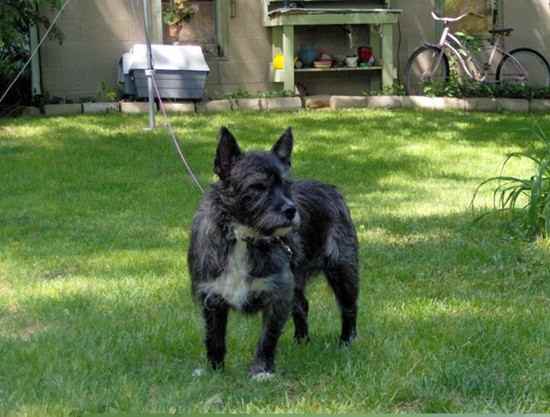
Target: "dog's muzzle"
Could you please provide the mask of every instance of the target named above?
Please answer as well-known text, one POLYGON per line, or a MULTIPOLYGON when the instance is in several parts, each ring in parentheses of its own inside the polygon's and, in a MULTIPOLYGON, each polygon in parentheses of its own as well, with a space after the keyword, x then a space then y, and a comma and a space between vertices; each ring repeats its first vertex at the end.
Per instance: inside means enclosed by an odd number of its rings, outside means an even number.
POLYGON ((286 211, 283 212, 290 223, 288 226, 280 227, 274 230, 273 236, 286 236, 292 229, 297 228, 300 224, 300 217, 295 207, 293 207, 292 212, 288 211, 288 216, 286 211))

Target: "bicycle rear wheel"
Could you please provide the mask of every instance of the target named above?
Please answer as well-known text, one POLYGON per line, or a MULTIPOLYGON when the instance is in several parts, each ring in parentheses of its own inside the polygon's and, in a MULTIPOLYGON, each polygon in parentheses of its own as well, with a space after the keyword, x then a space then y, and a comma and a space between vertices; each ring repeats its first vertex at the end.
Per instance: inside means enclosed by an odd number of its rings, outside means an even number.
POLYGON ((449 77, 449 66, 448 59, 444 52, 439 48, 430 46, 422 46, 415 51, 411 56, 408 61, 405 73, 405 86, 408 95, 426 95, 426 87, 435 84, 442 84, 447 82, 449 77))
POLYGON ((509 52, 509 54, 504 56, 497 69, 497 74, 496 78, 498 82, 512 84, 523 85, 531 87, 546 87, 550 86, 550 66, 545 58, 541 54, 534 50, 527 48, 519 48, 509 52))

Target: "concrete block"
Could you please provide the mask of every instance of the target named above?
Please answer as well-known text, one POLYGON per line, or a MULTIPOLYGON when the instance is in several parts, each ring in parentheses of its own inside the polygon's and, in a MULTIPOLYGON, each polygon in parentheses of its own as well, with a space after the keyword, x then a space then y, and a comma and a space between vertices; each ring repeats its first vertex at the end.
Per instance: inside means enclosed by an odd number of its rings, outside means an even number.
POLYGON ((405 96, 401 98, 401 107, 410 109, 415 107, 415 105, 413 101, 410 96, 405 96))
POLYGON ((409 97, 412 103, 412 107, 420 109, 433 110, 445 110, 445 99, 441 97, 436 97, 414 96, 409 97))
MULTIPOLYGON (((121 102, 120 105, 121 112, 130 114, 147 113, 149 110, 149 103, 147 102, 121 102)), ((155 104, 155 106, 155 112, 157 109, 155 104)))
POLYGON ((419 96, 409 96, 408 98, 411 104, 410 106, 414 108, 431 109, 432 109, 432 99, 431 97, 419 96))
POLYGON ((236 110, 252 110, 257 111, 262 109, 261 104, 261 100, 258 98, 249 98, 247 99, 234 99, 233 102, 233 109, 236 110))
POLYGON ((544 99, 534 99, 536 100, 531 100, 530 105, 530 111, 533 112, 550 112, 550 100, 544 99))
POLYGON ((164 103, 164 107, 167 112, 170 113, 194 113, 196 109, 195 108, 195 104, 192 102, 184 102, 180 103, 164 103))
POLYGON ((232 105, 230 100, 211 100, 213 101, 202 102, 197 104, 197 112, 217 112, 232 111, 232 105))
POLYGON ((497 104, 497 111, 507 111, 517 113, 525 113, 529 112, 529 101, 524 99, 517 99, 499 98, 496 100, 497 104))
POLYGON ((45 114, 50 116, 57 115, 63 115, 82 114, 82 106, 79 102, 78 104, 53 104, 45 105, 44 108, 45 114))
POLYGON ((446 99, 442 97, 432 97, 431 109, 434 110, 444 110, 446 109, 445 104, 446 106, 446 99))
POLYGON ((302 100, 298 97, 274 97, 268 98, 261 99, 261 105, 263 110, 274 111, 292 111, 302 109, 302 100))
POLYGON ((330 102, 331 96, 329 95, 313 95, 315 96, 311 96, 305 97, 305 108, 311 109, 315 109, 324 108, 330 107, 330 102))
POLYGON ((465 111, 494 112, 498 111, 497 110, 497 104, 495 98, 467 98, 463 99, 465 107, 464 108, 465 111))
POLYGON ((41 111, 39 108, 35 107, 27 106, 28 107, 23 107, 21 114, 22 116, 33 117, 39 116, 41 115, 41 111))
POLYGON ((466 103, 463 99, 450 97, 447 97, 443 98, 445 110, 454 110, 465 111, 466 109, 466 103))
POLYGON ((367 98, 368 100, 368 107, 377 108, 384 108, 389 109, 402 107, 402 97, 396 96, 372 96, 367 98))
POLYGON ((104 113, 111 112, 120 112, 120 103, 116 102, 91 102, 82 104, 84 114, 104 113))
POLYGON ((330 106, 332 109, 353 108, 364 108, 368 107, 368 98, 363 96, 332 96, 330 99, 330 106))

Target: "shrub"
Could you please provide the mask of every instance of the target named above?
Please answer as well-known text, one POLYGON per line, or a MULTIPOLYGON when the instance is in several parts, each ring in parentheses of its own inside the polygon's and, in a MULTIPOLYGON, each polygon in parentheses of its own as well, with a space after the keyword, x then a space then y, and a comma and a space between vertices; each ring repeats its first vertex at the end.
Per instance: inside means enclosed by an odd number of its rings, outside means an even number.
POLYGON ((523 85, 507 83, 495 83, 491 84, 478 82, 465 79, 461 79, 455 76, 451 75, 448 81, 442 81, 427 83, 424 88, 425 95, 435 97, 446 97, 465 98, 470 97, 477 98, 481 97, 496 98, 542 99, 545 98, 550 98, 550 87, 532 87, 523 85))
MULTIPOLYGON (((97 94, 94 101, 103 102, 114 102, 118 101, 121 97, 121 93, 118 88, 108 85, 108 82, 102 81, 99 86, 97 94)), ((91 101, 90 99, 86 101, 91 101)))
POLYGON ((260 98, 288 97, 294 97, 297 95, 291 91, 285 90, 275 90, 259 91, 255 93, 250 92, 246 90, 240 89, 230 93, 225 94, 220 98, 225 99, 237 99, 260 98))
POLYGON ((363 92, 365 96, 405 96, 407 95, 405 86, 399 82, 395 82, 392 86, 386 86, 379 90, 367 91, 363 92))
POLYGON ((483 181, 475 190, 472 200, 472 207, 480 190, 487 185, 497 183, 493 192, 493 206, 495 211, 483 214, 476 219, 479 220, 491 213, 509 213, 514 221, 518 221, 522 231, 530 238, 541 237, 550 237, 550 142, 542 130, 538 129, 539 135, 544 144, 543 150, 540 156, 526 152, 522 152, 509 154, 503 163, 500 175, 483 181), (527 158, 535 164, 534 174, 528 178, 522 178, 504 175, 504 171, 509 161, 515 158, 527 158))
MULTIPOLYGON (((24 63, 30 57, 29 30, 32 25, 36 25, 42 28, 47 28, 50 24, 49 19, 43 14, 48 8, 53 9, 60 7, 60 0, 0 0, 0 94, 4 93, 4 87, 8 85, 22 68, 24 63)), ((26 75, 21 78, 7 98, 5 103, 22 104, 29 104, 31 97, 29 70, 26 75)), ((61 43, 63 37, 62 33, 55 27, 51 35, 61 43)))

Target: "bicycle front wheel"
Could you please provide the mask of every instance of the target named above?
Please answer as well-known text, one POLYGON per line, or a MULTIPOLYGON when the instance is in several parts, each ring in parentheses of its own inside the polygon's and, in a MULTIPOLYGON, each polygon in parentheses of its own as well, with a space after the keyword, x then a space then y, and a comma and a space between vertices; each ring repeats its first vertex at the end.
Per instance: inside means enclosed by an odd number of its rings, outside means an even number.
POLYGON ((415 51, 411 56, 408 61, 405 73, 406 78, 405 83, 406 90, 408 95, 425 95, 428 87, 437 84, 443 84, 447 82, 449 77, 449 67, 448 58, 441 49, 434 46, 422 46, 415 51))
POLYGON ((501 61, 497 69, 497 74, 496 78, 498 82, 504 83, 528 86, 537 88, 550 86, 550 66, 545 58, 537 51, 527 48, 521 48, 510 51, 501 61))

